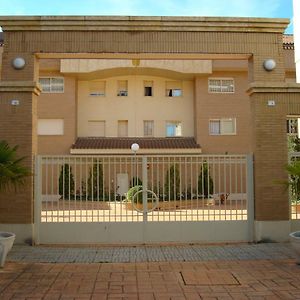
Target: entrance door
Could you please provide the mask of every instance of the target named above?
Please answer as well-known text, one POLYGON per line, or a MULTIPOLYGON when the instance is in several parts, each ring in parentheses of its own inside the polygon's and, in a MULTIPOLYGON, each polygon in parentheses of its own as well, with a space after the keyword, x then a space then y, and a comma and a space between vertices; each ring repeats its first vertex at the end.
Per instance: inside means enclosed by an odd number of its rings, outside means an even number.
POLYGON ((121 196, 123 196, 127 193, 129 188, 128 177, 128 173, 118 173, 117 176, 117 194, 121 196))

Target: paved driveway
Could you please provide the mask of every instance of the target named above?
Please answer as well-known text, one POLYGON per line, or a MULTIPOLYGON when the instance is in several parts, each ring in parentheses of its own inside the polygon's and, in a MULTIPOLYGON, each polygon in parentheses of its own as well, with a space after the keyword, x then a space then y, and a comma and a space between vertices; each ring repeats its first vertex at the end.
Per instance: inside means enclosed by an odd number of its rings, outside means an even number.
POLYGON ((288 244, 266 244, 250 245, 204 246, 197 245, 148 247, 144 246, 134 247, 110 247, 66 248, 15 246, 10 254, 8 263, 0 272, 0 299, 130 299, 155 299, 159 300, 170 299, 288 299, 300 299, 300 266, 296 265, 293 252, 288 244))

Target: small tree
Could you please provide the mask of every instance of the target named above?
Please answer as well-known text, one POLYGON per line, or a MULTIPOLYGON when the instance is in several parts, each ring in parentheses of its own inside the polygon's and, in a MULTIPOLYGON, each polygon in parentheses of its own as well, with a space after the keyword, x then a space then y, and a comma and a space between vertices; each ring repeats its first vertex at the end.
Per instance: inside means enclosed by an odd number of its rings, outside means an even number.
POLYGON ((61 168, 60 174, 59 177, 59 195, 65 199, 70 199, 73 194, 74 196, 74 177, 72 173, 72 167, 68 164, 64 164, 61 168))
POLYGON ((94 163, 92 168, 90 168, 89 173, 89 177, 87 183, 87 187, 88 195, 89 197, 93 197, 93 199, 97 199, 101 197, 103 197, 103 169, 102 164, 98 163, 94 163))
POLYGON ((209 168, 207 162, 204 162, 201 167, 200 173, 198 179, 198 190, 200 194, 204 195, 205 198, 209 198, 209 195, 213 194, 213 181, 209 173, 209 168))
POLYGON ((170 200, 176 200, 180 198, 180 175, 179 168, 177 164, 173 164, 169 169, 166 174, 165 181, 165 193, 167 197, 170 200))
POLYGON ((25 181, 25 178, 31 175, 30 170, 22 165, 22 163, 25 157, 17 158, 17 153, 18 146, 10 147, 6 141, 0 141, 0 191, 11 189, 9 188, 14 186, 15 190, 19 185, 24 185, 25 181))

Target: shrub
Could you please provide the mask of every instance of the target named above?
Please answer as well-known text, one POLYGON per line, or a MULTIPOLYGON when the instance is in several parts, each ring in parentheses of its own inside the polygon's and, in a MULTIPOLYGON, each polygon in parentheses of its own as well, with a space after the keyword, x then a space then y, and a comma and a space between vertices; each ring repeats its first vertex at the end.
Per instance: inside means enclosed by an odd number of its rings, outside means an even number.
MULTIPOLYGON (((133 197, 136 192, 137 194, 137 192, 142 190, 144 188, 140 185, 136 185, 136 186, 130 188, 127 193, 127 200, 131 202, 133 201, 133 197)), ((143 201, 143 193, 139 193, 135 198, 134 197, 135 203, 142 203, 143 201)))
POLYGON ((176 200, 180 199, 180 174, 178 165, 174 164, 169 169, 166 174, 165 181, 165 192, 167 199, 172 200, 176 200))
POLYGON ((209 195, 213 194, 213 185, 214 187, 213 181, 209 173, 209 168, 207 162, 204 162, 201 168, 200 173, 198 179, 198 190, 200 194, 204 195, 205 198, 209 198, 209 195))
POLYGON ((296 203, 300 202, 300 161, 294 161, 287 166, 286 169, 289 175, 289 180, 286 182, 283 183, 288 187, 290 187, 291 197, 292 203, 296 203))
POLYGON ((95 199, 102 198, 103 196, 103 169, 102 164, 96 163, 97 164, 93 164, 93 166, 89 171, 89 175, 87 183, 87 187, 86 189, 88 193, 88 197, 91 198, 95 199))
POLYGON ((68 164, 64 164, 61 168, 61 169, 59 177, 59 195, 65 199, 70 199, 72 195, 73 197, 74 195, 74 177, 72 173, 72 167, 68 164))
POLYGON ((0 191, 8 189, 12 186, 16 189, 18 185, 23 185, 25 182, 25 178, 31 175, 30 170, 22 165, 22 161, 23 161, 25 157, 19 158, 16 157, 16 153, 19 146, 16 146, 11 148, 6 141, 0 141, 0 191))

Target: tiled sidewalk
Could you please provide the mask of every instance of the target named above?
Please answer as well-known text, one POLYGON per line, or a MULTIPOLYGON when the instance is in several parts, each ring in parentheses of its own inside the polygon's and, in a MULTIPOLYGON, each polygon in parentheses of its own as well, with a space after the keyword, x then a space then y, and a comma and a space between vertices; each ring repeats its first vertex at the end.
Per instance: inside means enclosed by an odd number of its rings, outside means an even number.
POLYGON ((205 246, 201 245, 155 246, 117 247, 118 246, 110 247, 101 246, 95 247, 46 247, 14 246, 12 250, 9 254, 8 259, 12 261, 30 262, 69 263, 114 263, 137 262, 152 262, 175 261, 199 261, 222 260, 242 260, 265 259, 289 259, 294 258, 294 253, 289 243, 267 243, 263 244, 242 244, 220 245, 209 245, 205 246))
MULTIPOLYGON (((36 261, 42 260, 42 253, 47 253, 46 248, 52 253, 58 253, 62 249, 65 254, 76 250, 77 255, 73 260, 78 261, 85 257, 85 252, 93 250, 100 251, 112 249, 120 254, 122 249, 127 251, 131 247, 98 248, 56 248, 15 246, 4 269, 0 269, 0 299, 33 299, 57 300, 72 299, 90 300, 107 299, 154 299, 158 300, 201 299, 300 299, 300 266, 295 264, 293 253, 288 244, 261 244, 258 245, 202 246, 145 247, 133 247, 138 250, 151 248, 158 249, 164 254, 164 261, 151 262, 146 260, 142 262, 116 263, 73 263, 59 262, 53 263, 31 262, 36 253, 36 261), (184 252, 193 254, 198 253, 199 260, 189 261, 183 261, 182 256, 184 252), (178 253, 168 257, 166 253, 178 253), (240 256, 233 258, 236 253, 240 256), (248 257, 250 250, 252 257, 248 257), (213 257, 213 253, 220 256, 213 257), (25 251, 23 257, 20 255, 25 251), (181 251, 184 247, 185 251, 181 251)), ((134 252, 129 251, 129 254, 123 255, 127 259, 134 252)))

